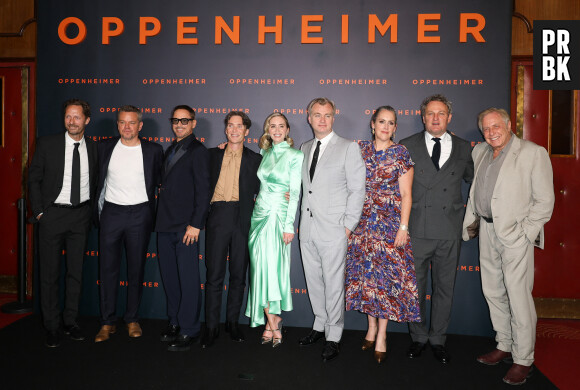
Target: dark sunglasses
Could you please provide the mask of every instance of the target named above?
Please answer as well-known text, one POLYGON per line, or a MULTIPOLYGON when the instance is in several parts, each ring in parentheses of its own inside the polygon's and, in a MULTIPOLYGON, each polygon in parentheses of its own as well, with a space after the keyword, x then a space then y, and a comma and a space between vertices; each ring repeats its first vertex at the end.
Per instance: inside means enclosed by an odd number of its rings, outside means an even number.
POLYGON ((180 121, 182 125, 187 125, 189 122, 194 120, 195 119, 187 118, 169 118, 170 122, 174 125, 177 125, 180 121))

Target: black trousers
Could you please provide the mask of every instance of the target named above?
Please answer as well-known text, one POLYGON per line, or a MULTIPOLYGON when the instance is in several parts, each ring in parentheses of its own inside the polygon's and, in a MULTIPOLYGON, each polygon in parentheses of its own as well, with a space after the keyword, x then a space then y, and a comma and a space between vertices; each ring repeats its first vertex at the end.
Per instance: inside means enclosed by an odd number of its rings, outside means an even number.
POLYGON ((198 242, 187 245, 182 242, 186 230, 179 232, 158 232, 157 236, 160 273, 167 299, 167 311, 170 324, 180 326, 181 334, 189 336, 198 336, 200 329, 201 293, 199 267, 199 251, 198 242))
POLYGON ((66 250, 65 300, 62 314, 64 325, 69 326, 76 324, 81 291, 81 285, 84 255, 91 217, 91 209, 88 204, 76 209, 71 209, 51 207, 46 210, 38 222, 39 226, 39 270, 41 311, 43 316, 43 324, 48 331, 56 331, 60 325, 61 306, 59 300, 59 282, 61 271, 62 249, 66 250))
POLYGON ((105 202, 100 217, 99 283, 100 291, 101 325, 113 325, 116 321, 116 305, 123 244, 125 248, 127 264, 127 305, 124 319, 126 323, 138 321, 138 311, 142 294, 145 263, 147 250, 151 234, 153 218, 147 202, 135 205, 126 206, 105 202))
POLYGON ((248 232, 241 228, 238 202, 214 202, 211 207, 206 226, 206 259, 205 259, 207 270, 205 290, 205 300, 206 306, 205 310, 206 326, 213 329, 218 326, 220 321, 221 305, 226 267, 228 263, 230 276, 227 300, 226 322, 238 322, 246 283, 246 275, 249 262, 248 241, 248 232))

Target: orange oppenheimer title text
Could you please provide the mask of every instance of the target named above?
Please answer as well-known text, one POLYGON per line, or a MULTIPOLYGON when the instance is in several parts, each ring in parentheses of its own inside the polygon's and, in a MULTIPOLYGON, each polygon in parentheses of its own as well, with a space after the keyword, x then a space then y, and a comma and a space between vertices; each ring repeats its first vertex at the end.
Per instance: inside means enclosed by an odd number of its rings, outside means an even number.
MULTIPOLYGON (((175 24, 168 27, 163 25, 158 18, 151 16, 142 16, 138 18, 139 38, 139 45, 146 45, 152 40, 169 31, 175 35, 176 45, 198 45, 198 16, 177 16, 175 24)), ((369 14, 367 42, 371 44, 377 42, 377 36, 388 38, 390 43, 398 43, 399 14, 390 14, 384 21, 375 14, 369 14)), ((485 43, 483 32, 486 22, 485 17, 478 13, 459 13, 458 43, 467 43, 469 38, 478 43, 485 43)), ((240 44, 241 40, 240 31, 241 16, 233 16, 227 21, 221 16, 214 16, 214 45, 221 45, 226 39, 235 44, 240 44)), ((417 18, 417 33, 416 37, 418 43, 438 43, 442 40, 438 34, 441 17, 440 13, 418 13, 417 18)), ((81 18, 73 17, 67 17, 60 22, 58 28, 58 35, 61 41, 68 45, 78 45, 84 41, 88 33, 86 25, 81 18), (71 27, 76 26, 76 31, 71 27)), ((324 15, 301 15, 301 44, 324 44, 324 38, 321 34, 324 27, 325 20, 324 15)), ((283 30, 283 15, 277 15, 271 20, 267 20, 265 15, 258 15, 258 33, 256 38, 258 44, 265 44, 268 34, 272 35, 275 44, 282 44, 284 39, 283 30)), ((112 43, 125 32, 126 23, 132 27, 136 20, 125 21, 117 17, 102 17, 101 30, 101 45, 108 45, 112 43)), ((343 14, 340 21, 340 43, 349 44, 349 14, 343 14)))

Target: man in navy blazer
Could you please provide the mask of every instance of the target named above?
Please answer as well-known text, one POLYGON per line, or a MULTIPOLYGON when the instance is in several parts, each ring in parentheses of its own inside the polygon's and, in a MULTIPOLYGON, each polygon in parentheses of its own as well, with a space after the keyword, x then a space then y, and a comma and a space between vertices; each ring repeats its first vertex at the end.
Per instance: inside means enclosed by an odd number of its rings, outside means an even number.
POLYGON ((91 219, 91 204, 95 195, 97 168, 97 150, 96 143, 84 136, 85 128, 89 123, 91 114, 89 103, 78 99, 71 99, 64 103, 64 124, 67 131, 38 138, 35 154, 29 169, 29 194, 34 220, 39 225, 39 269, 41 310, 47 334, 46 346, 57 347, 60 343, 59 329, 60 325, 59 280, 63 245, 66 249, 66 262, 67 266, 64 310, 62 314, 65 332, 74 340, 85 340, 76 322, 81 291, 82 272, 85 247, 91 219), (75 153, 78 157, 79 170, 75 170, 75 153), (73 187, 76 187, 78 197, 75 199, 73 187), (74 177, 76 171, 78 182, 74 177))
POLYGON ((138 321, 138 311, 141 299, 146 255, 154 220, 156 190, 160 183, 163 148, 159 145, 138 137, 143 126, 142 114, 139 108, 132 106, 122 106, 118 112, 117 123, 120 136, 102 141, 98 144, 98 153, 100 169, 97 191, 99 198, 95 217, 100 227, 99 240, 100 244, 99 259, 101 328, 95 338, 95 342, 106 341, 116 330, 116 304, 123 243, 125 247, 127 263, 127 307, 124 317, 130 337, 139 337, 143 334, 138 321))
POLYGON ((174 107, 170 121, 176 138, 165 154, 155 230, 157 234, 160 271, 167 299, 167 309, 169 320, 168 328, 161 334, 161 341, 169 341, 168 351, 187 351, 200 334, 201 289, 199 267, 199 234, 204 227, 209 205, 209 153, 202 143, 198 141, 193 133, 196 123, 194 110, 185 104, 174 107))

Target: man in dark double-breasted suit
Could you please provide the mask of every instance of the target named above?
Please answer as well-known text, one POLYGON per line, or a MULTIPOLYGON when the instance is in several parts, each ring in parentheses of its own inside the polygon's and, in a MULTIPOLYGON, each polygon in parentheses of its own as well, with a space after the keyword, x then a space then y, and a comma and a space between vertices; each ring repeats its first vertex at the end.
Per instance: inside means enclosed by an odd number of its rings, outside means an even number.
POLYGON ((119 136, 99 142, 98 149, 100 170, 97 190, 98 203, 94 213, 100 227, 99 238, 99 275, 101 322, 101 328, 95 338, 95 342, 106 341, 116 330, 116 305, 123 244, 125 248, 127 263, 127 304, 124 319, 130 337, 140 337, 142 332, 138 319, 138 311, 142 294, 144 272, 147 250, 153 225, 156 201, 155 196, 160 182, 163 150, 160 145, 140 138, 139 133, 143 127, 142 114, 139 108, 127 105, 119 108, 117 122, 119 136))
POLYGON ((201 288, 199 269, 199 234, 204 227, 209 205, 209 152, 195 137, 192 130, 196 127, 195 111, 187 105, 179 105, 174 108, 170 119, 176 140, 166 151, 159 197, 155 231, 158 235, 158 249, 160 270, 167 299, 167 309, 169 320, 168 328, 161 334, 161 341, 168 341, 168 351, 187 351, 200 334, 201 288))
POLYGON ((230 274, 228 290, 226 318, 226 330, 234 341, 244 341, 245 337, 239 328, 238 323, 246 282, 246 275, 249 262, 248 237, 255 198, 259 190, 259 183, 257 172, 262 156, 243 146, 252 122, 247 115, 240 111, 230 111, 224 119, 225 131, 228 142, 226 149, 215 148, 210 149, 211 195, 211 207, 206 226, 206 262, 207 272, 205 292, 206 296, 206 328, 201 343, 203 348, 210 347, 219 333, 222 295, 226 268, 228 265, 230 274))
POLYGON ((34 220, 39 225, 39 269, 41 310, 47 334, 46 346, 57 347, 60 343, 59 329, 60 325, 59 281, 62 250, 66 248, 67 270, 65 284, 65 303, 62 318, 65 333, 75 340, 85 340, 77 324, 78 307, 80 298, 84 252, 91 220, 91 204, 94 199, 97 174, 97 145, 90 139, 84 136, 85 128, 90 122, 91 113, 89 104, 83 100, 71 99, 64 103, 64 123, 66 132, 38 138, 35 154, 29 169, 29 194, 34 220))
POLYGON ((462 222, 465 208, 461 188, 463 181, 471 184, 473 177, 473 163, 470 143, 446 131, 452 117, 452 104, 444 95, 434 95, 426 98, 421 105, 421 112, 425 130, 402 140, 401 144, 406 146, 415 165, 412 192, 412 206, 409 227, 413 251, 420 305, 421 322, 409 324, 412 343, 408 353, 409 358, 418 358, 428 341, 431 346, 435 358, 443 363, 449 363, 450 355, 445 347, 446 333, 450 318, 454 286, 461 245, 462 222), (426 294, 428 273, 430 268, 432 277, 431 314, 430 328, 426 326, 426 294))

